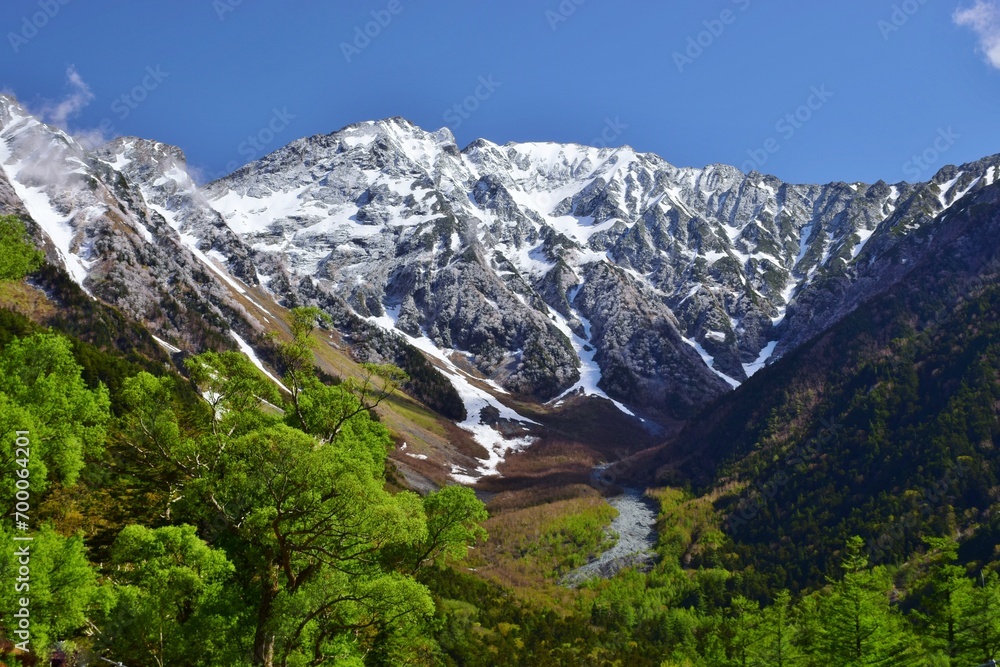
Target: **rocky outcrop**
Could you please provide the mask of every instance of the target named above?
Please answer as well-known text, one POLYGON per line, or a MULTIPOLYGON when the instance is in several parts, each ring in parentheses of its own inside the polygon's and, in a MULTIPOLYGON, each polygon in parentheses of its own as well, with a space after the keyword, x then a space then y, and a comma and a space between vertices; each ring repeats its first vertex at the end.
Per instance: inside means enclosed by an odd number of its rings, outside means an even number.
POLYGON ((404 336, 441 359, 458 360, 508 392, 549 401, 572 388, 605 394, 653 415, 683 419, 759 370, 770 357, 786 354, 843 318, 862 302, 906 279, 912 266, 933 256, 935 244, 948 234, 948 209, 995 186, 1000 157, 942 170, 929 183, 796 185, 729 167, 677 168, 657 156, 634 151, 541 143, 497 145, 481 139, 460 151, 448 129, 429 133, 400 118, 354 125, 330 134, 301 139, 204 187, 196 185, 179 150, 153 141, 125 137, 89 153, 67 136, 34 120, 10 98, 0 97, 0 206, 13 211, 28 196, 28 209, 53 252, 86 289, 157 327, 179 345, 198 347, 190 313, 197 312, 221 331, 236 319, 250 331, 262 323, 235 297, 256 286, 286 305, 316 304, 404 336))

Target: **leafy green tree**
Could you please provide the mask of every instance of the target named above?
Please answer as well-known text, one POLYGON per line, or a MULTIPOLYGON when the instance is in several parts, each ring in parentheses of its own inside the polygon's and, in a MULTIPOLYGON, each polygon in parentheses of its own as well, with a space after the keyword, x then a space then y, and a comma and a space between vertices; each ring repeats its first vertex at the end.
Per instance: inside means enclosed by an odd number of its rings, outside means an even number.
POLYGON ((164 667, 168 666, 213 667, 235 664, 239 661, 238 625, 244 619, 233 591, 234 568, 221 551, 214 550, 197 537, 193 526, 171 526, 154 529, 132 524, 120 533, 113 546, 105 610, 99 623, 98 648, 136 667, 164 667))
POLYGON ((0 216, 0 281, 11 281, 20 280, 40 266, 45 256, 34 247, 27 235, 22 221, 14 216, 0 216))
POLYGON ((427 526, 426 538, 393 553, 386 549, 386 557, 393 568, 415 574, 425 567, 443 558, 464 558, 470 546, 488 537, 481 524, 489 517, 485 507, 470 488, 453 484, 423 497, 423 508, 426 516, 427 526))
POLYGON ((961 603, 962 611, 959 623, 958 642, 965 658, 981 664, 1000 658, 1000 575, 994 572, 980 574, 980 579, 961 603))
POLYGON ((285 382, 291 393, 291 401, 294 413, 300 426, 304 427, 307 421, 301 411, 300 396, 306 383, 314 378, 313 359, 313 342, 311 335, 319 322, 330 322, 330 317, 317 307, 299 307, 291 310, 289 316, 289 325, 292 337, 290 342, 277 342, 278 357, 283 369, 285 382))
POLYGON ((957 667, 969 663, 960 656, 961 650, 959 633, 961 618, 968 608, 973 582, 966 576, 965 568, 958 566, 958 542, 952 538, 924 538, 929 550, 930 558, 925 576, 912 586, 918 598, 919 606, 911 616, 927 650, 938 652, 947 658, 950 665, 957 667))
POLYGON ((192 380, 202 391, 205 399, 213 409, 216 421, 221 421, 227 413, 251 413, 261 408, 262 403, 277 407, 281 404, 282 398, 276 385, 264 376, 244 354, 237 352, 207 352, 187 360, 185 364, 192 380))
POLYGON ((786 589, 776 593, 773 603, 763 609, 760 627, 760 639, 758 647, 754 654, 757 663, 763 666, 784 667, 798 664, 800 654, 794 642, 797 626, 792 617, 791 595, 786 589))
POLYGON ((831 583, 831 590, 820 597, 818 608, 820 629, 818 640, 812 649, 815 664, 836 664, 845 667, 859 667, 873 665, 910 665, 911 638, 900 614, 890 603, 888 594, 891 584, 883 568, 869 569, 863 540, 859 537, 853 537, 848 540, 842 565, 843 579, 831 583))
MULTIPOLYGON (((130 452, 129 463, 139 480, 156 480, 158 502, 162 508, 161 517, 168 521, 172 520, 176 503, 184 499, 184 490, 187 484, 205 475, 218 461, 225 443, 220 441, 210 442, 206 437, 199 439, 181 428, 180 409, 175 400, 174 380, 169 377, 159 377, 144 372, 123 381, 120 399, 124 412, 116 422, 115 437, 124 450, 130 452)), ((204 420, 214 430, 217 426, 211 412, 207 411, 204 420)))
POLYGON ((761 636, 761 616, 759 604, 749 600, 742 596, 736 596, 732 601, 725 624, 729 646, 728 652, 731 658, 732 664, 742 667, 749 667, 756 664, 755 656, 758 650, 761 636))
MULTIPOLYGON (((74 359, 68 339, 55 334, 47 333, 15 339, 0 352, 0 395, 5 396, 11 405, 31 416, 33 426, 30 436, 33 462, 39 464, 38 475, 32 474, 32 486, 36 492, 42 490, 48 481, 57 481, 65 485, 73 485, 83 467, 85 455, 98 453, 103 447, 107 424, 110 418, 108 391, 103 385, 94 390, 88 389, 81 375, 81 368, 74 359)), ((13 470, 8 467, 4 472, 8 474, 13 470)))
POLYGON ((17 634, 19 620, 13 615, 22 607, 19 603, 22 597, 29 600, 30 626, 29 649, 44 656, 50 643, 56 640, 77 634, 86 624, 88 607, 96 593, 96 575, 87 558, 82 536, 63 537, 47 524, 30 534, 31 541, 14 542, 14 536, 26 536, 21 532, 14 533, 7 521, 0 525, 0 539, 6 547, 0 555, 0 580, 7 583, 0 588, 0 616, 6 637, 18 643, 24 639, 17 634), (20 562, 19 549, 28 548, 30 573, 27 578, 19 574, 20 562))
POLYGON ((361 379, 349 378, 334 386, 324 384, 314 377, 297 379, 301 383, 295 404, 294 420, 292 424, 326 442, 334 440, 353 417, 376 408, 408 379, 406 375, 400 368, 389 365, 363 364, 364 374, 361 379))
POLYGON ((285 374, 284 378, 291 395, 290 424, 318 437, 325 442, 332 441, 353 417, 363 412, 373 410, 410 379, 400 368, 389 364, 362 363, 364 373, 361 378, 347 378, 334 387, 318 381, 312 361, 314 342, 311 336, 319 323, 329 323, 331 318, 317 307, 299 307, 290 312, 291 342, 278 342, 278 355, 285 374))
POLYGON ((385 427, 371 418, 368 397, 381 395, 394 380, 392 375, 372 393, 361 387, 323 385, 315 378, 310 359, 295 355, 308 349, 309 318, 299 312, 295 329, 297 350, 286 350, 288 384, 294 388, 283 417, 273 404, 279 398, 258 370, 234 355, 203 354, 187 363, 193 379, 212 406, 192 428, 182 427, 168 381, 143 374, 126 381, 123 392, 127 409, 120 422, 124 439, 138 460, 146 462, 175 487, 169 503, 177 502, 178 513, 216 527, 213 544, 225 550, 235 567, 244 605, 252 611, 252 663, 258 665, 350 664, 365 655, 370 663, 404 664, 420 652, 434 652, 417 631, 434 609, 429 594, 411 575, 422 565, 443 555, 464 553, 467 544, 483 535, 477 523, 486 517, 482 505, 469 490, 446 489, 423 500, 411 492, 391 494, 385 490, 384 470, 391 440, 385 427))
POLYGON ((430 612, 430 599, 414 581, 382 570, 378 561, 382 548, 419 543, 426 536, 426 523, 418 497, 406 492, 393 497, 384 490, 382 480, 372 475, 365 451, 347 440, 320 447, 314 438, 281 423, 231 440, 218 474, 200 481, 210 500, 239 539, 243 557, 255 575, 251 585, 259 590, 255 659, 260 664, 286 664, 291 654, 308 643, 318 648, 341 633, 371 628, 381 613, 392 620, 407 613, 421 614, 430 612))
POLYGON ((30 600, 31 628, 30 647, 44 653, 49 642, 77 631, 86 623, 84 613, 94 591, 95 576, 87 560, 82 537, 61 535, 48 525, 33 525, 40 505, 53 485, 74 486, 84 465, 84 456, 101 451, 110 410, 106 388, 87 389, 67 340, 51 333, 13 339, 0 353, 0 494, 7 517, 25 521, 26 530, 17 530, 16 536, 32 538, 16 542, 10 524, 0 527, 4 543, 10 546, 0 558, 0 578, 9 583, 0 593, 0 618, 9 638, 17 638, 15 612, 22 597, 30 600), (29 559, 30 580, 18 581, 23 558, 29 559))

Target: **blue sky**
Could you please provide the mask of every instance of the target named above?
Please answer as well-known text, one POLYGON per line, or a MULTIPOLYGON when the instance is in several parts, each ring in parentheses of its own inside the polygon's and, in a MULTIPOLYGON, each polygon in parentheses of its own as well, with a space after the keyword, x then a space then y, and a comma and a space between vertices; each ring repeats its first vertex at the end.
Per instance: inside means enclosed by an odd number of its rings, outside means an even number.
POLYGON ((848 0, 840 3, 784 0, 613 1, 609 0, 392 0, 319 2, 303 0, 5 0, 0 8, 4 37, 0 50, 0 87, 16 94, 23 103, 79 134, 136 135, 178 145, 207 177, 216 176, 302 136, 330 132, 357 121, 401 115, 428 129, 451 126, 461 147, 480 136, 498 142, 535 140, 628 145, 658 154, 679 167, 721 162, 771 173, 792 182, 928 179, 938 167, 1000 152, 1000 13, 994 0, 848 0))

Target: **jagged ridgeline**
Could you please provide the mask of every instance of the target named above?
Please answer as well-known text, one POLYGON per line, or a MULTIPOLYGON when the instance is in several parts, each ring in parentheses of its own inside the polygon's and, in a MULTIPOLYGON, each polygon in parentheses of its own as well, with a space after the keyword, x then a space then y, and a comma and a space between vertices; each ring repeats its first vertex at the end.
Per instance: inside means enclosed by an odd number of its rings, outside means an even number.
POLYGON ((1000 158, 943 169, 927 183, 795 185, 729 167, 677 168, 651 154, 568 145, 474 143, 460 151, 449 131, 427 132, 397 118, 300 140, 209 185, 196 184, 178 148, 126 137, 91 152, 0 96, 0 214, 17 214, 49 262, 44 267, 16 221, 0 217, 0 291, 0 418, 8 435, 25 424, 36 435, 37 643, 71 637, 59 650, 99 652, 129 664, 268 665, 667 665, 976 664, 996 657, 1000 627, 997 539, 997 219, 1000 158), (632 571, 570 591, 554 580, 616 539, 604 531, 614 513, 587 481, 591 464, 644 442, 646 427, 670 437, 665 447, 645 452, 630 474, 655 483, 659 539, 649 573, 632 571), (492 488, 491 542, 470 551, 487 516, 470 488, 442 485, 455 480, 492 488), (579 425, 617 410, 623 420, 594 433, 584 447, 579 425), (505 463, 510 448, 526 448, 530 455, 505 463), (585 403, 578 392, 611 400, 585 403))
POLYGON ((912 245, 935 243, 936 253, 915 262, 908 280, 859 307, 854 313, 788 355, 694 420, 641 470, 656 471, 656 484, 692 484, 698 493, 712 498, 725 526, 731 557, 757 570, 751 586, 795 588, 819 584, 833 572, 830 557, 851 534, 864 537, 867 554, 877 563, 903 562, 920 549, 926 536, 963 535, 962 560, 986 563, 996 559, 1000 535, 998 485, 1000 478, 1000 407, 1000 322, 999 192, 990 188, 956 206, 945 219, 933 222, 912 236, 912 245))
MULTIPOLYGON (((495 145, 481 139, 460 151, 449 131, 427 132, 399 118, 355 125, 331 134, 301 139, 207 186, 197 187, 178 149, 147 140, 122 137, 91 153, 34 119, 8 97, 0 108, 6 200, 24 204, 83 287, 148 323, 182 349, 216 343, 211 330, 232 328, 245 339, 266 323, 248 291, 261 290, 286 305, 315 304, 396 332, 424 351, 444 358, 455 350, 469 367, 512 394, 549 400, 573 388, 609 396, 654 418, 684 419, 850 312, 857 304, 902 279, 933 243, 917 246, 906 241, 960 200, 993 185, 1000 161, 996 158, 939 172, 929 183, 796 185, 719 164, 699 169, 676 168, 657 156, 631 150, 548 144, 495 145)), ((453 396, 430 401, 453 416, 461 412, 453 396)))

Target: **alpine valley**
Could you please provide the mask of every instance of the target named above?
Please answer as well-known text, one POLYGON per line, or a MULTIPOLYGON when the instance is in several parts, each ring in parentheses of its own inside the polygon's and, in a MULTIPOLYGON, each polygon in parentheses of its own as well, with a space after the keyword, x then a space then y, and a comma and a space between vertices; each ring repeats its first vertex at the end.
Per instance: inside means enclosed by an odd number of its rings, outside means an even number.
MULTIPOLYGON (((196 381, 189 359, 206 352, 240 351, 284 394, 291 393, 287 349, 303 306, 324 314, 312 336, 318 376, 330 382, 368 382, 372 364, 393 364, 406 372, 400 388, 372 411, 392 436, 387 486, 426 493, 453 484, 472 486, 489 511, 489 540, 452 568, 438 567, 423 580, 437 600, 436 659, 405 664, 499 664, 498 651, 514 664, 822 664, 738 657, 743 628, 732 597, 766 602, 757 633, 787 608, 802 619, 793 652, 819 660, 832 656, 837 640, 809 654, 807 620, 828 614, 822 587, 855 585, 862 571, 893 578, 896 595, 864 640, 906 633, 938 638, 937 617, 905 615, 939 593, 930 579, 947 554, 978 572, 999 560, 1000 512, 1000 287, 1000 155, 940 170, 926 182, 794 184, 722 164, 690 169, 632 149, 478 140, 461 149, 448 129, 427 131, 397 117, 298 140, 217 180, 201 185, 180 149, 147 138, 121 137, 93 149, 33 116, 12 97, 0 95, 0 216, 18 216, 48 262, 1 302, 37 327, 51 327, 105 354, 196 381), (640 545, 600 561, 614 542, 640 545), (928 547, 925 538, 955 538, 955 545, 928 547), (860 554, 895 570, 867 570, 860 554)), ((992 656, 951 639, 925 646, 941 655, 976 660, 992 656)), ((79 527, 107 550, 112 536, 82 522, 79 527)), ((116 384, 93 371, 111 389, 114 417, 124 419, 116 384)), ((910 661, 909 647, 893 643, 883 655, 910 661)), ((1000 587, 992 577, 990 607, 1000 617, 1000 587)))

